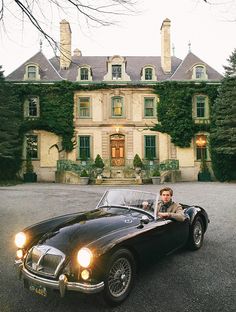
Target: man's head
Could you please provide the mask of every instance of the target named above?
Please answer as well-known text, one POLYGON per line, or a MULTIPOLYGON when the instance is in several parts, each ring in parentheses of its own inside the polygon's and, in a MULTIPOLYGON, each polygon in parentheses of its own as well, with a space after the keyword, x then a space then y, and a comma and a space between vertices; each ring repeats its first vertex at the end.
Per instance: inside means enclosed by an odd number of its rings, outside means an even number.
POLYGON ((168 187, 165 187, 160 190, 160 194, 161 200, 165 203, 169 202, 172 198, 173 194, 173 190, 172 189, 168 187))

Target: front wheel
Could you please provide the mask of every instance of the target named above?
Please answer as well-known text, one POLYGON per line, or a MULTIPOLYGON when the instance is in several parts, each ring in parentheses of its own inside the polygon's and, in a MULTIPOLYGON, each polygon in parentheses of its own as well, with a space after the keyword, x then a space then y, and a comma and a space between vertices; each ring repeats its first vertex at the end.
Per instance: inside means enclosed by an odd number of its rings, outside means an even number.
POLYGON ((118 249, 111 257, 107 269, 105 276, 105 281, 104 298, 106 302, 110 305, 114 306, 119 304, 127 298, 133 285, 135 274, 136 269, 134 257, 130 251, 126 249, 118 249))
POLYGON ((197 216, 193 223, 190 230, 190 234, 188 243, 188 247, 192 250, 196 250, 200 249, 203 243, 204 235, 204 231, 203 222, 201 218, 197 216))

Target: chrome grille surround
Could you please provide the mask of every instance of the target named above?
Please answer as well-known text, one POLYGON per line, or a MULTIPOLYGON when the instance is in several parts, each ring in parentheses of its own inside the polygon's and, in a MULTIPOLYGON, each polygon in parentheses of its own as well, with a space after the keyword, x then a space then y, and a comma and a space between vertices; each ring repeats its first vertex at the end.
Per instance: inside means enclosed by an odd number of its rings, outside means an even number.
POLYGON ((25 262, 25 266, 31 271, 33 271, 40 275, 54 277, 56 277, 64 262, 66 257, 64 253, 63 253, 59 250, 53 247, 46 245, 37 245, 32 247, 27 255, 25 262))

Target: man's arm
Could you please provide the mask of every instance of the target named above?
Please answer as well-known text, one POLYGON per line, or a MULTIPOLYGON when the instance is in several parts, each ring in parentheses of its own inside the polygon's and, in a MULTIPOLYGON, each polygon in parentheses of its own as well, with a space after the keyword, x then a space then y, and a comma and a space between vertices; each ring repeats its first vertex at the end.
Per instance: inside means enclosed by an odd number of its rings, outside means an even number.
POLYGON ((184 211, 183 210, 182 206, 178 203, 174 203, 170 208, 172 209, 168 212, 166 212, 170 214, 169 215, 168 217, 176 220, 177 221, 183 222, 185 219, 184 211))

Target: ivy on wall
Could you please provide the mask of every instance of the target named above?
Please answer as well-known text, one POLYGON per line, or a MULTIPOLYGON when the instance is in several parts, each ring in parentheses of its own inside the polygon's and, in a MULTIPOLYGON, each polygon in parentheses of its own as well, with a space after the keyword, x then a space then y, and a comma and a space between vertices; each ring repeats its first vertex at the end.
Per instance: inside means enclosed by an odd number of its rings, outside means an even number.
POLYGON ((155 88, 155 93, 159 95, 160 101, 157 106, 157 114, 159 123, 154 126, 151 130, 170 134, 172 143, 180 147, 189 147, 191 143, 191 140, 198 131, 209 131, 210 127, 209 124, 195 124, 192 115, 193 96, 199 94, 207 95, 209 99, 209 110, 211 110, 211 106, 217 95, 218 84, 214 84, 186 82, 167 81, 156 85, 155 88))

